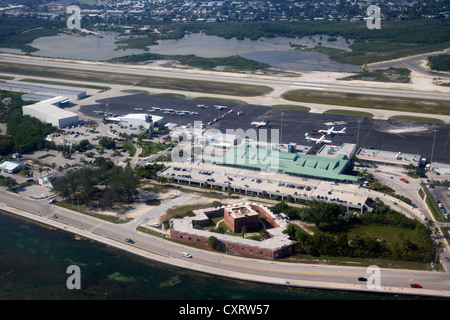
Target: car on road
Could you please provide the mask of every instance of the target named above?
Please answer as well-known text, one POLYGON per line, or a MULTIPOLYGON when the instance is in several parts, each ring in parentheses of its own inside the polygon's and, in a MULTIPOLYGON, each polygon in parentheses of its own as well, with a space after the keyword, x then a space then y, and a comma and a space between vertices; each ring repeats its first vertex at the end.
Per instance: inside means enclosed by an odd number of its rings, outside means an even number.
POLYGON ((422 288, 422 286, 420 284, 414 283, 410 285, 412 286, 410 287, 415 288, 422 288))
POLYGON ((367 278, 363 277, 358 277, 358 281, 360 281, 367 282, 367 278))
POLYGON ((400 180, 405 183, 409 183, 409 181, 407 179, 403 178, 400 179, 400 180))
POLYGON ((53 204, 57 202, 58 201, 54 198, 49 200, 49 204, 53 204))
POLYGON ((127 239, 126 237, 125 242, 132 244, 136 243, 132 240, 133 239, 128 238, 127 239))
POLYGON ((185 252, 182 252, 182 256, 184 257, 191 258, 192 257, 189 253, 185 252))

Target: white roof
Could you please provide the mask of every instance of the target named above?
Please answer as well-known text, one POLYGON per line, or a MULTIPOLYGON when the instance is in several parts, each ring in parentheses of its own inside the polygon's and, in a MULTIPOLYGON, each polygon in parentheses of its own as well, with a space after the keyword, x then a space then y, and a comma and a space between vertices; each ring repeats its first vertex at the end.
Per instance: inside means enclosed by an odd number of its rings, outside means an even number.
POLYGON ((124 119, 137 119, 145 121, 147 116, 151 116, 152 121, 155 122, 160 121, 158 120, 164 119, 163 117, 150 114, 142 113, 133 113, 122 116, 108 118, 111 120, 115 120, 115 119, 119 120, 124 119))
POLYGON ((76 113, 69 111, 64 110, 56 106, 55 104, 69 100, 68 97, 58 96, 53 98, 49 99, 30 105, 23 106, 24 109, 34 109, 40 112, 41 114, 57 116, 59 118, 63 118, 79 116, 76 113))
POLYGON ((25 166, 25 164, 23 163, 18 162, 14 161, 5 161, 4 163, 0 164, 0 169, 13 170, 19 167, 25 166))

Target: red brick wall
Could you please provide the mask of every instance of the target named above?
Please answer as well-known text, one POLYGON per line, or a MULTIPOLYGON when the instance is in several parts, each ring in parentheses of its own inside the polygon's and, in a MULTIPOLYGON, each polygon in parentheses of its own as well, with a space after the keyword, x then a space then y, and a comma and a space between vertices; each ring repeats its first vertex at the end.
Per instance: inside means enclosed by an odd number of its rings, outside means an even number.
POLYGON ((252 209, 256 211, 260 214, 265 217, 268 222, 275 228, 280 227, 278 223, 273 219, 273 217, 262 208, 256 205, 250 205, 252 209))
MULTIPOLYGON (((256 257, 268 259, 272 260, 286 256, 290 254, 289 247, 284 248, 280 250, 274 251, 267 249, 263 249, 251 246, 235 243, 227 242, 226 245, 227 251, 236 253, 242 255, 252 257, 256 257)), ((207 246, 207 238, 205 237, 189 234, 183 233, 176 231, 170 231, 170 238, 176 239, 192 243, 196 243, 202 245, 207 246)), ((224 242, 219 239, 219 241, 224 242)))

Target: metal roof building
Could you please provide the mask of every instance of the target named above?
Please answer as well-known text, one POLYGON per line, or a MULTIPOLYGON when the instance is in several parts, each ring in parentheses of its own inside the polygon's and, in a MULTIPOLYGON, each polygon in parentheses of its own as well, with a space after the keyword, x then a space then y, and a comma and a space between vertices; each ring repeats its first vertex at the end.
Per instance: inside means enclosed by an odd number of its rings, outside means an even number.
POLYGON ((375 149, 360 148, 356 154, 356 158, 360 161, 366 161, 378 164, 379 165, 384 165, 402 167, 406 165, 410 165, 419 166, 421 159, 421 155, 417 154, 412 154, 375 149))
POLYGON ((79 118, 76 113, 64 110, 58 107, 60 103, 66 102, 69 99, 65 97, 55 97, 50 99, 35 103, 35 104, 23 106, 23 114, 32 116, 42 121, 42 122, 49 123, 56 127, 61 128, 68 127, 79 124, 79 118))
POLYGON ((250 169, 272 171, 318 179, 353 182, 357 181, 358 177, 342 173, 346 169, 350 160, 343 154, 337 154, 334 158, 278 151, 253 148, 247 145, 241 145, 230 149, 221 157, 204 155, 198 157, 199 160, 212 163, 246 168, 250 169))
POLYGON ((161 127, 164 122, 164 118, 159 116, 142 113, 138 113, 134 114, 128 114, 123 116, 109 117, 105 119, 108 121, 118 122, 121 126, 129 127, 133 127, 137 128, 137 127, 141 126, 146 129, 153 129, 153 126, 161 127))
POLYGON ((15 173, 19 171, 27 165, 24 163, 13 161, 6 161, 1 164, 0 165, 0 170, 2 170, 6 173, 15 173))
POLYGON ((75 100, 80 99, 86 97, 86 92, 78 90, 64 89, 35 85, 21 83, 5 82, 0 82, 0 90, 21 92, 54 97, 57 96, 64 96, 75 100))

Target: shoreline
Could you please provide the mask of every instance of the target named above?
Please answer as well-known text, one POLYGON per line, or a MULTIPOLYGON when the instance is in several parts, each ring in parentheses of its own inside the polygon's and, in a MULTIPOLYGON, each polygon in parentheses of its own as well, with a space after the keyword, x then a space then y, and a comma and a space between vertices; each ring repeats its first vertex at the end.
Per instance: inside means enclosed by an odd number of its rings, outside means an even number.
MULTIPOLYGON (((161 263, 188 270, 236 280, 247 281, 272 285, 297 287, 301 288, 350 292, 389 294, 409 296, 417 296, 443 298, 450 298, 450 292, 444 292, 427 289, 421 289, 420 294, 415 290, 408 288, 383 287, 379 290, 375 289, 368 289, 366 285, 355 284, 329 283, 318 283, 314 281, 300 280, 286 280, 278 278, 257 275, 243 274, 238 272, 220 269, 221 268, 203 266, 200 271, 197 264, 185 261, 181 265, 179 260, 133 246, 125 244, 113 239, 105 237, 90 231, 45 218, 45 217, 6 205, 0 206, 0 213, 6 212, 8 214, 25 219, 29 221, 62 231, 68 232, 116 249, 122 250, 145 259, 149 259, 161 263)), ((153 236, 146 234, 147 238, 153 236)))

